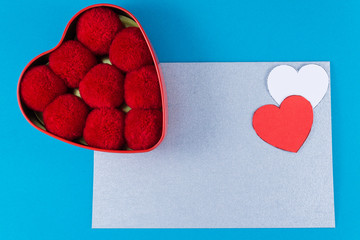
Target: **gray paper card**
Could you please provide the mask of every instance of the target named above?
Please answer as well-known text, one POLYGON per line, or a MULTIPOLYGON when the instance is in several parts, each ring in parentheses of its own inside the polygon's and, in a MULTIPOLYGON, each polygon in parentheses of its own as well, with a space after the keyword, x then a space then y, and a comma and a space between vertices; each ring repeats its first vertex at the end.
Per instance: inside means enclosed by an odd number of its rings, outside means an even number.
MULTIPOLYGON (((305 143, 297 153, 289 152, 276 148, 265 142, 257 135, 252 126, 252 117, 255 110, 266 104, 277 104, 270 95, 267 89, 267 76, 272 69, 280 64, 288 64, 297 69, 309 63, 299 62, 259 62, 255 63, 161 63, 167 89, 169 119, 167 136, 158 148, 148 153, 132 154, 115 154, 95 152, 94 169, 93 213, 92 223, 94 228, 280 228, 335 227, 332 163, 331 110, 330 87, 322 100, 314 109, 313 127, 305 143)), ((314 62, 324 68, 330 77, 330 62, 314 62)))

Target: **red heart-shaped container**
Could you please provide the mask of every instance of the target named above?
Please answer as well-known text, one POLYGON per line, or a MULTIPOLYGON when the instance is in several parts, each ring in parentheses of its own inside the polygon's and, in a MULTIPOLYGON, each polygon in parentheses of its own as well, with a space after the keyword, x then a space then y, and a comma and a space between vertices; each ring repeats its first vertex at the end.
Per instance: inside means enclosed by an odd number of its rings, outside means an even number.
POLYGON ((164 139, 167 129, 167 101, 165 84, 158 60, 148 38, 145 33, 138 20, 128 11, 121 7, 110 4, 97 4, 84 8, 71 18, 67 25, 60 41, 56 47, 39 55, 29 62, 22 72, 19 79, 17 93, 18 102, 22 113, 27 121, 36 129, 50 136, 67 143, 80 147, 92 150, 116 153, 137 153, 148 152, 156 148, 164 139), (124 17, 125 21, 127 19, 135 23, 141 31, 145 39, 152 56, 157 73, 161 92, 163 123, 161 136, 158 142, 151 148, 143 150, 114 150, 102 149, 89 146, 81 141, 70 141, 57 136, 47 131, 46 130, 43 123, 39 118, 37 113, 27 107, 23 102, 20 95, 20 85, 25 72, 31 67, 47 63, 49 54, 59 48, 62 43, 67 40, 74 39, 76 34, 76 24, 79 17, 83 12, 96 7, 106 7, 110 8, 120 16, 124 17))

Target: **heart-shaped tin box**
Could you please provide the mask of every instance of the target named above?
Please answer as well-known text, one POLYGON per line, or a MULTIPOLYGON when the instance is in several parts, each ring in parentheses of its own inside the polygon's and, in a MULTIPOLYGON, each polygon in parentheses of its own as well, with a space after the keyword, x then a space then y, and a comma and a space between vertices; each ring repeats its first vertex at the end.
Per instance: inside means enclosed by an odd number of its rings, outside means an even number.
MULTIPOLYGON (((39 55, 29 62, 22 72, 18 83, 17 96, 20 108, 26 120, 36 129, 50 136, 67 143, 80 147, 92 150, 116 153, 138 153, 151 151, 157 147, 162 141, 164 139, 167 128, 167 105, 166 90, 164 81, 159 64, 158 60, 148 38, 145 33, 138 20, 128 11, 119 6, 108 4, 97 4, 88 7, 80 11, 68 22, 61 39, 56 47, 39 55), (33 110, 27 107, 22 98, 20 92, 20 86, 24 77, 24 74, 31 68, 38 65, 44 65, 48 64, 50 54, 59 48, 64 41, 76 39, 76 25, 78 20, 82 13, 95 7, 104 7, 109 8, 118 15, 124 27, 139 27, 151 54, 153 62, 155 67, 160 88, 162 107, 162 125, 161 136, 155 145, 147 149, 133 150, 129 148, 119 149, 104 149, 90 146, 81 138, 71 141, 56 135, 46 130, 42 117, 42 113, 33 110)), ((126 106, 122 106, 122 111, 126 112, 129 111, 129 107, 125 105, 126 106)), ((109 63, 109 59, 102 59, 102 63, 109 63)), ((74 90, 72 94, 79 96, 78 90, 74 90)))

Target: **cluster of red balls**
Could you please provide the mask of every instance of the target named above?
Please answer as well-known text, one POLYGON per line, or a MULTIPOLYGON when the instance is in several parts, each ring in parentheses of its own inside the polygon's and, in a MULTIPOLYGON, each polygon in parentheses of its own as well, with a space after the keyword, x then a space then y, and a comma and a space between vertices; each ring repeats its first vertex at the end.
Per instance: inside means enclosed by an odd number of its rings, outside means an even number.
POLYGON ((123 149, 127 147, 134 150, 149 149, 159 141, 162 131, 162 103, 159 83, 157 74, 150 51, 141 31, 136 27, 125 28, 117 14, 107 7, 97 7, 89 10, 80 15, 76 27, 76 40, 70 40, 63 42, 59 48, 49 54, 49 64, 31 67, 24 75, 20 87, 21 100, 32 110, 43 113, 43 119, 46 130, 65 139, 76 140, 82 137, 89 146, 105 149, 123 149), (113 65, 100 62, 107 55, 113 65), (122 110, 126 104, 132 109, 126 113, 122 110), (81 97, 76 96, 73 93, 78 87, 81 97))

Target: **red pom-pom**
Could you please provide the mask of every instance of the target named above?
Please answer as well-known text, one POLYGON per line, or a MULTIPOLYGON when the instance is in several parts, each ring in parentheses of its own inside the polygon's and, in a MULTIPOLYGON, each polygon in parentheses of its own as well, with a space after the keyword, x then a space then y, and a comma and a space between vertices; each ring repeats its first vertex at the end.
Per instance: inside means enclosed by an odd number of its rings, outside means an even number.
POLYGON ((132 108, 154 109, 161 108, 162 103, 161 99, 161 95, 159 83, 157 73, 155 67, 151 65, 148 65, 127 74, 125 79, 125 83, 124 87, 125 91, 125 102, 132 108))
POLYGON ((80 82, 85 75, 97 62, 95 56, 85 47, 79 42, 74 40, 70 40, 65 42, 57 49, 49 55, 49 66, 54 72, 56 74, 65 81, 66 85, 71 88, 77 88, 80 82))
POLYGON ((88 116, 85 126, 84 131, 84 138, 88 145, 94 147, 105 149, 120 149, 124 144, 124 113, 117 109, 112 109, 104 108, 102 109, 96 109, 91 112, 88 116))
POLYGON ((110 47, 109 56, 111 63, 123 71, 127 72, 135 70, 142 66, 147 65, 153 64, 152 56, 145 40, 142 34, 140 29, 135 27, 130 27, 124 29, 117 34, 110 47))
POLYGON ((66 93, 67 88, 63 80, 53 73, 49 67, 45 65, 37 66, 30 69, 25 73, 20 86, 20 92, 21 98, 28 107, 33 110, 38 111, 44 111, 45 107, 56 98, 56 97, 66 93))
POLYGON ((81 96, 86 103, 92 108, 111 107, 117 107, 121 105, 123 101, 124 87, 124 77, 120 71, 115 67, 111 65, 107 64, 99 64, 94 67, 86 74, 84 78, 80 83, 79 89, 81 96))
POLYGON ((73 140, 78 138, 82 136, 83 131, 85 123, 89 110, 88 106, 78 97, 74 95, 70 94, 66 94, 58 97, 46 107, 43 114, 43 118, 46 130, 56 135, 69 140, 73 140))
POLYGON ((126 114, 125 121, 125 131, 124 133, 127 144, 131 149, 136 150, 141 150, 148 149, 154 146, 160 139, 162 132, 162 112, 159 110, 148 110, 132 109, 126 114))
POLYGON ((95 54, 98 55, 103 55, 108 54, 110 45, 116 34, 118 32, 123 29, 123 25, 120 20, 117 14, 112 11, 111 9, 103 7, 97 7, 86 11, 80 17, 77 23, 76 29, 77 39, 95 54))

